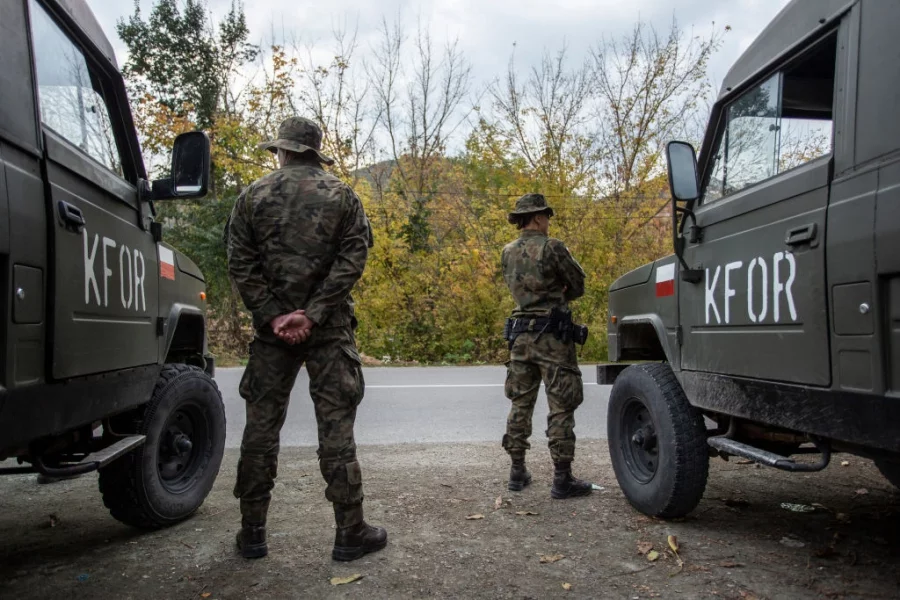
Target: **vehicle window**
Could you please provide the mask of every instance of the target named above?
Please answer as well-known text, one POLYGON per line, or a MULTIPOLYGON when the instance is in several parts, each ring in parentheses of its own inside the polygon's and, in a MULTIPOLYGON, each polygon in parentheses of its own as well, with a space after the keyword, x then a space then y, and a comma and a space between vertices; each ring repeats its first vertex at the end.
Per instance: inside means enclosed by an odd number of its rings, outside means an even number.
POLYGON ((32 34, 39 92, 42 123, 79 148, 89 156, 117 174, 122 176, 122 164, 116 144, 107 106, 104 100, 100 83, 82 53, 35 0, 30 0, 32 34))
POLYGON ((745 93, 726 107, 721 131, 717 140, 703 197, 703 203, 712 202, 815 159, 830 154, 832 150, 834 72, 836 56, 836 33, 819 44, 804 57, 745 93))

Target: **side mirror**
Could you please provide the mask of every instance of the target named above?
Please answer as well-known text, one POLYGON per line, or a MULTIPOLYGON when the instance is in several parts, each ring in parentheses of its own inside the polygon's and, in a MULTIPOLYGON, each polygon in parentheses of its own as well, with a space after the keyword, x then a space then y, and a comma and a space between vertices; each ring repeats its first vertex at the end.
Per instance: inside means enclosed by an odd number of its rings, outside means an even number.
POLYGON ((666 147, 666 153, 668 165, 668 176, 671 193, 675 201, 688 202, 699 198, 699 191, 696 156, 694 148, 689 143, 678 141, 670 141, 666 147))
POLYGON ((153 182, 153 199, 158 200, 191 198, 198 198, 207 195, 210 176, 210 142, 206 133, 199 131, 180 134, 174 141, 172 157, 171 177, 153 182))

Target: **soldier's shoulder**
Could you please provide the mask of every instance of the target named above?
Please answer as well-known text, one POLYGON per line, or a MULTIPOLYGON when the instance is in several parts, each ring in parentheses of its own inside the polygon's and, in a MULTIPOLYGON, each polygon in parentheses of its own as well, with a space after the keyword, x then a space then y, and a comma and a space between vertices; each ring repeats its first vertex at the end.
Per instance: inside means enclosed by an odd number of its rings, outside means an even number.
POLYGON ((548 247, 554 251, 560 252, 569 253, 568 249, 565 243, 561 240, 557 238, 548 237, 546 242, 548 247))

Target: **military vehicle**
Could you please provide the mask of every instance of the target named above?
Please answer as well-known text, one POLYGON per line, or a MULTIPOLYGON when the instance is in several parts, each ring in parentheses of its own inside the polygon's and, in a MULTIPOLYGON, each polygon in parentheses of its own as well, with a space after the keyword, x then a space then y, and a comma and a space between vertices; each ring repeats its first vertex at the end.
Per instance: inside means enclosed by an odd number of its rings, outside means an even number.
POLYGON ((112 516, 131 525, 154 528, 176 523, 193 513, 205 499, 217 474, 224 449, 225 419, 221 396, 212 378, 214 363, 206 348, 205 287, 203 275, 195 264, 163 242, 161 224, 154 221, 154 201, 205 196, 210 168, 210 142, 203 132, 184 133, 174 141, 170 178, 148 182, 123 82, 111 46, 84 0, 4 0, 0 5, 0 274, 2 317, 0 321, 0 460, 6 463, 0 474, 36 472, 55 479, 99 470, 99 488, 112 516))
POLYGON ((667 518, 685 515, 696 507, 705 489, 710 456, 740 457, 790 472, 824 470, 835 451, 870 457, 889 481, 900 487, 900 118, 900 36, 900 3, 877 0, 795 0, 786 5, 728 72, 712 110, 699 155, 683 141, 666 145, 672 205, 674 254, 625 274, 611 286, 609 296, 609 364, 598 366, 598 383, 613 383, 608 411, 609 448, 618 483, 633 506, 647 514, 667 518))

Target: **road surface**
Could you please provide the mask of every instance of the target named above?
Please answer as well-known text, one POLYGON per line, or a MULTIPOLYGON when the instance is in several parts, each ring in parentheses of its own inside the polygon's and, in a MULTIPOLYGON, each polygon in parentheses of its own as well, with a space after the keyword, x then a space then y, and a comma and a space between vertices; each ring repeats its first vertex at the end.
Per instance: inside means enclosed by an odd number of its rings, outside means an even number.
MULTIPOLYGON (((358 444, 500 442, 510 404, 504 395, 505 368, 501 366, 480 367, 385 367, 363 368, 367 391, 357 416, 356 437, 358 444)), ((317 446, 316 427, 312 404, 308 392, 308 377, 304 368, 300 374, 291 397, 289 412, 281 437, 281 446, 317 446)), ((576 435, 582 439, 606 438, 605 416, 610 387, 596 385, 596 371, 594 365, 583 365, 585 401, 576 413, 576 435)), ((226 442, 227 447, 239 447, 245 420, 244 402, 237 392, 243 368, 221 368, 216 370, 216 380, 222 392, 226 410, 228 428, 226 442)), ((547 410, 546 397, 542 386, 534 416, 533 444, 547 444, 545 435, 547 410)))

